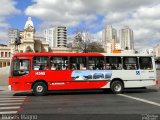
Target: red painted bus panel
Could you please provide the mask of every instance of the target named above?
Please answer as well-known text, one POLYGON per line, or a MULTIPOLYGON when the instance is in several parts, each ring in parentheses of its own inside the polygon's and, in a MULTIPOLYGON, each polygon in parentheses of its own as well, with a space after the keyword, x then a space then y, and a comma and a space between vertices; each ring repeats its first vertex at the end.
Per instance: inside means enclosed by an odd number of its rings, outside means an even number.
POLYGON ((17 77, 10 76, 9 79, 9 85, 11 85, 12 90, 15 91, 28 91, 32 89, 32 85, 35 81, 40 80, 46 81, 48 84, 48 90, 62 90, 81 89, 96 89, 101 88, 109 83, 105 80, 99 81, 75 81, 72 77, 72 70, 36 70, 32 70, 32 58, 35 56, 50 56, 48 57, 55 56, 103 56, 102 54, 98 53, 17 53, 13 55, 13 59, 28 59, 31 61, 31 65, 30 66, 31 70, 29 74, 21 76, 15 76, 17 77))
POLYGON ((85 82, 79 81, 75 81, 73 82, 55 82, 49 83, 48 91, 49 90, 65 90, 80 89, 97 89, 101 88, 109 83, 106 81, 86 81, 88 82, 84 81, 85 82))

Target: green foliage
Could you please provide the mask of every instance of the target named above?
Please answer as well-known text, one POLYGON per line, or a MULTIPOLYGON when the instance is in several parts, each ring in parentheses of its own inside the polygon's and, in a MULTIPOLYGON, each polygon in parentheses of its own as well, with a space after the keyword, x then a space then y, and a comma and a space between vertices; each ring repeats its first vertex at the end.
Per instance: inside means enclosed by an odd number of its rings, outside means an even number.
POLYGON ((101 44, 97 42, 91 42, 88 46, 87 45, 86 52, 104 52, 104 49, 103 49, 101 44))

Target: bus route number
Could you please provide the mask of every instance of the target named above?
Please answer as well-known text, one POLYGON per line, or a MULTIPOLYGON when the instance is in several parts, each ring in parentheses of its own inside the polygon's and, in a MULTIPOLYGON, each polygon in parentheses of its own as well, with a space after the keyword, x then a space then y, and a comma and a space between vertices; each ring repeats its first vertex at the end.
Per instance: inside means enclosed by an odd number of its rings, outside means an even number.
POLYGON ((35 75, 45 75, 45 72, 36 72, 35 75))

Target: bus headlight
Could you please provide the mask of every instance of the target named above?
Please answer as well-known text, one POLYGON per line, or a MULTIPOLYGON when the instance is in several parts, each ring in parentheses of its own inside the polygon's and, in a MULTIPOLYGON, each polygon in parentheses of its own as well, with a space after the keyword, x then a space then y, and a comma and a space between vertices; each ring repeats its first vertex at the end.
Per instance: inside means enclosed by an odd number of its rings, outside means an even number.
POLYGON ((11 91, 11 85, 8 86, 9 91, 11 91))

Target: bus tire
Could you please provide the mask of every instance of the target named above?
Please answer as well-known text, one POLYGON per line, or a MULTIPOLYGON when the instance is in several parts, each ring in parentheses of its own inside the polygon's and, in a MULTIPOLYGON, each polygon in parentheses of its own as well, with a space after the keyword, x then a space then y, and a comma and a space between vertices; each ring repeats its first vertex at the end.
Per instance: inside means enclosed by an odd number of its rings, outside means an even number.
POLYGON ((34 84, 33 87, 33 91, 34 95, 39 96, 44 96, 46 94, 47 90, 47 85, 43 82, 38 82, 34 84))
POLYGON ((122 93, 122 92, 124 88, 123 83, 120 81, 113 81, 111 84, 111 89, 114 94, 117 94, 122 93))

